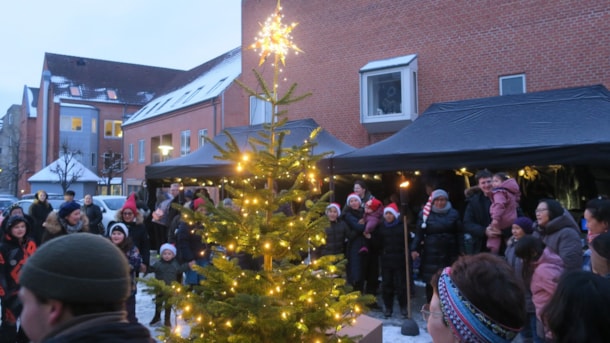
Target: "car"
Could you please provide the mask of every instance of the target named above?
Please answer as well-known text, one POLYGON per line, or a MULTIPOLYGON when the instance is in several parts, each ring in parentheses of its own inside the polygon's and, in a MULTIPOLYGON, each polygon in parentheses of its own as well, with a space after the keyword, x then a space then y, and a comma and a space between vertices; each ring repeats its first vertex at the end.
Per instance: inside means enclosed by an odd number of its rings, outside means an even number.
POLYGON ((19 199, 15 196, 11 194, 7 194, 3 193, 1 194, 0 195, 0 200, 9 199, 10 199, 14 202, 18 201, 19 199))
MULTIPOLYGON (((64 195, 59 193, 47 193, 47 199, 62 200, 64 199, 64 195)), ((25 194, 21 196, 22 201, 23 200, 28 199, 35 199, 35 193, 30 193, 32 194, 25 194)))
POLYGON ((10 198, 0 198, 0 213, 1 213, 12 205, 12 204, 16 201, 10 198))
MULTIPOLYGON (((22 209, 25 214, 29 214, 29 207, 33 204, 34 200, 35 199, 23 199, 12 203, 9 207, 14 205, 15 204, 19 205, 22 209)), ((47 200, 52 206, 54 211, 57 211, 63 202, 64 202, 63 199, 49 199, 47 200)), ((6 215, 6 210, 2 212, 6 215)))
MULTIPOLYGON (((102 223, 105 229, 105 235, 108 235, 108 230, 112 224, 116 223, 115 215, 117 210, 121 209, 125 202, 127 198, 126 196, 116 195, 92 195, 93 204, 97 205, 101 209, 103 218, 102 219, 102 223)), ((81 199, 77 202, 84 204, 84 199, 81 199)))

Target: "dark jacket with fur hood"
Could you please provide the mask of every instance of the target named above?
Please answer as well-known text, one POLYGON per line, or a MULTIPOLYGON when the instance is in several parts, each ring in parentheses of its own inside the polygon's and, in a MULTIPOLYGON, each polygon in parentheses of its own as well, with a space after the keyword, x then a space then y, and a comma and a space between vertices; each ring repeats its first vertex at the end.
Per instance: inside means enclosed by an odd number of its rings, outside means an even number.
MULTIPOLYGON (((59 219, 57 212, 53 211, 48 216, 46 220, 43 224, 44 230, 42 237, 42 244, 56 237, 68 234, 67 228, 61 223, 65 221, 59 219)), ((90 232, 89 227, 89 221, 85 213, 81 211, 81 215, 80 222, 82 224, 78 232, 90 232)))

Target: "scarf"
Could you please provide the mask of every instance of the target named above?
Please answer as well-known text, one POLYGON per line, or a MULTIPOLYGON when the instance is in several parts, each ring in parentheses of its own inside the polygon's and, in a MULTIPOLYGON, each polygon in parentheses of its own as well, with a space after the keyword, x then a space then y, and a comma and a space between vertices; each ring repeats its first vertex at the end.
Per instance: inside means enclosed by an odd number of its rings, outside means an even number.
POLYGON ((65 219, 61 218, 59 218, 59 220, 61 224, 66 230, 68 234, 73 233, 80 232, 82 229, 83 223, 80 219, 76 225, 70 225, 65 219))
POLYGON ((477 308, 464 297, 450 278, 451 268, 446 266, 439 278, 438 285, 438 294, 441 305, 441 309, 448 324, 454 335, 462 342, 479 342, 510 343, 520 330, 515 328, 510 328, 495 321, 477 308))
POLYGON ((447 201, 446 205, 444 208, 440 209, 436 207, 432 206, 431 211, 434 213, 440 214, 444 214, 448 213, 452 206, 451 202, 447 201))

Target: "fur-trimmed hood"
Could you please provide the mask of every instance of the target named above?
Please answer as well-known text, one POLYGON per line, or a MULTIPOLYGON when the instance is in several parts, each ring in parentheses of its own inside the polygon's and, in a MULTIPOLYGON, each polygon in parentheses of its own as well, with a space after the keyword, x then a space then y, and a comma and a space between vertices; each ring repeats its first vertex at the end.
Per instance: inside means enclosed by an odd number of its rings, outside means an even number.
MULTIPOLYGON (((141 211, 139 209, 135 214, 135 218, 136 224, 143 224, 144 220, 144 218, 141 211)), ((118 210, 117 210, 115 214, 115 218, 114 218, 116 222, 123 222, 123 220, 122 213, 124 209, 122 208, 118 210)))
MULTIPOLYGON (((54 235, 58 235, 63 231, 67 230, 61 226, 57 212, 53 211, 48 216, 43 225, 45 229, 49 234, 54 235)), ((81 231, 84 232, 89 232, 89 222, 88 218, 84 212, 81 212, 81 216, 80 219, 83 224, 81 231)))

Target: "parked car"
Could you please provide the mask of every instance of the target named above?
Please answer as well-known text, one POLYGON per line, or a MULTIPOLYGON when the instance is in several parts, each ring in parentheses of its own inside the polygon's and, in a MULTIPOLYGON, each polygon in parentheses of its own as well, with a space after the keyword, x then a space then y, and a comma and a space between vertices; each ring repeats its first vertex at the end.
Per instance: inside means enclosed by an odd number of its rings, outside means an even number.
POLYGON ((4 194, 0 194, 0 199, 2 200, 6 199, 10 199, 14 202, 18 201, 19 199, 15 196, 11 194, 6 194, 2 193, 4 194))
POLYGON ((10 198, 0 198, 0 213, 2 213, 12 205, 15 201, 10 198))
MULTIPOLYGON (((23 212, 27 214, 29 211, 29 207, 33 204, 34 200, 35 199, 24 199, 11 203, 10 207, 13 204, 18 204, 23 210, 23 212)), ((53 206, 53 210, 56 211, 59 209, 60 205, 64 202, 62 197, 62 199, 48 199, 48 202, 53 206)), ((6 215, 5 211, 2 212, 6 215)))
MULTIPOLYGON (((117 209, 118 210, 123 206, 126 200, 127 196, 111 195, 96 195, 92 196, 93 204, 97 205, 101 209, 103 217, 102 222, 105 229, 106 230, 105 235, 108 235, 108 231, 111 225, 116 222, 115 217, 117 209)), ((77 201, 82 204, 84 203, 84 198, 77 201)))
MULTIPOLYGON (((64 199, 64 195, 59 193, 47 193, 47 199, 50 200, 52 199, 57 200, 62 200, 64 199)), ((29 194, 25 194, 21 196, 21 199, 35 199, 35 193, 31 193, 29 194)))

